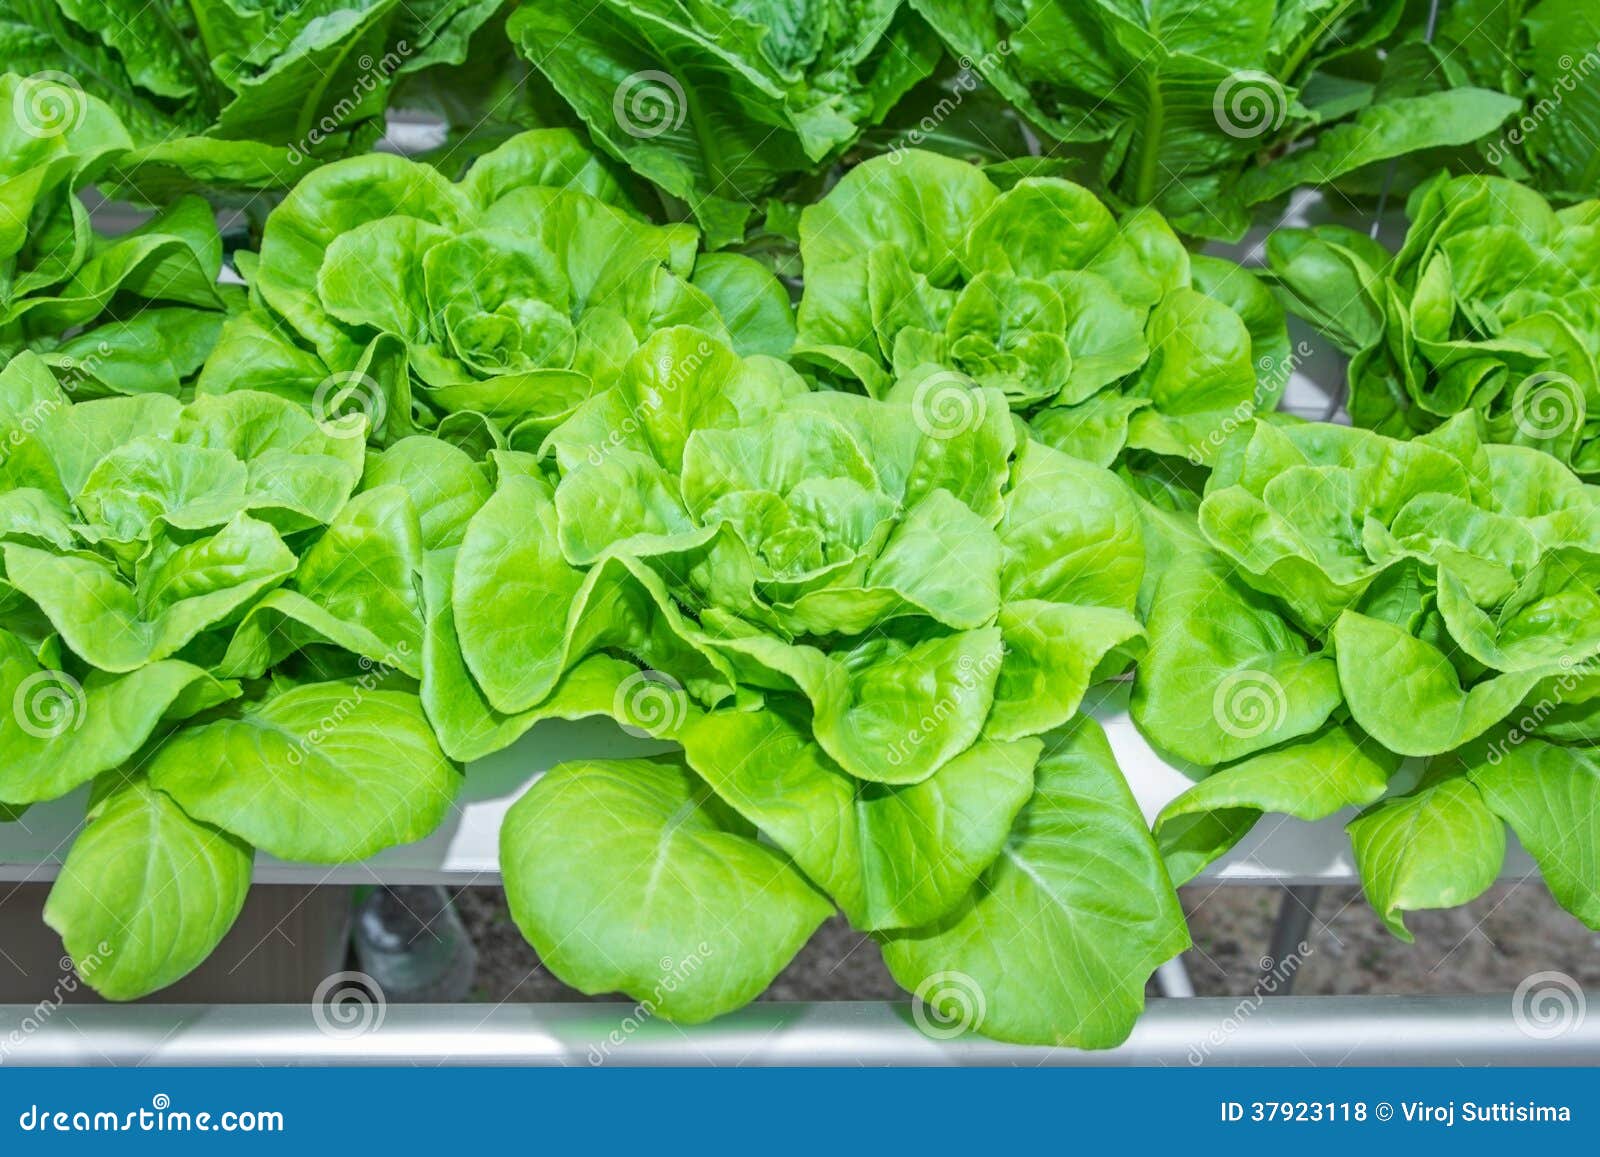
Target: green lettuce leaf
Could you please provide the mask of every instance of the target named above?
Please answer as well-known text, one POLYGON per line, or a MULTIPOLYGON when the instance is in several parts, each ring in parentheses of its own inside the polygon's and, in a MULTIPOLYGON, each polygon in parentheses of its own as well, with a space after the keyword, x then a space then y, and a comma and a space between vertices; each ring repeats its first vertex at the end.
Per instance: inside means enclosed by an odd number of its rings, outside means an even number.
POLYGON ((1142 1009, 1146 977, 1190 942, 1177 899, 1143 819, 1097 724, 1083 717, 1050 739, 1037 771, 1034 795, 1017 819, 999 857, 954 912, 929 926, 886 937, 884 958, 897 981, 929 1004, 938 1024, 954 1023, 1009 1042, 1092 1048, 1111 1047, 1125 1039, 1142 1009))
POLYGON ((79 974, 108 1000, 131 1000, 166 987, 191 971, 210 954, 238 917, 249 887, 253 852, 244 841, 188 816, 173 799, 140 778, 120 786, 98 804, 86 829, 76 839, 49 894, 43 918, 61 936, 79 974))
POLYGON ((745 1004, 763 990, 833 909, 782 856, 753 838, 755 833, 686 769, 671 760, 599 760, 564 764, 547 773, 513 806, 501 831, 501 860, 512 916, 548 968, 567 983, 588 993, 625 992, 669 1020, 695 1024, 745 1004))
POLYGON ((363 859, 384 848, 422 839, 443 820, 460 788, 461 775, 440 749, 415 696, 354 682, 303 684, 266 700, 242 705, 232 715, 185 729, 165 742, 146 766, 153 785, 179 802, 185 811, 283 859, 336 863, 363 859))

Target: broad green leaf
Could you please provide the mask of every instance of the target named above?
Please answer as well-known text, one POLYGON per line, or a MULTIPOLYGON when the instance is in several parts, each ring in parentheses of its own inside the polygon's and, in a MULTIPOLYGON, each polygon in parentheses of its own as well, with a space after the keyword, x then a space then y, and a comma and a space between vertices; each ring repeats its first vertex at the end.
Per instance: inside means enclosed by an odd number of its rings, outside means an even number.
POLYGON ((1375 102, 1351 119, 1322 133, 1313 147, 1296 151, 1272 165, 1246 174, 1238 183, 1238 194, 1248 205, 1271 200, 1301 185, 1326 185, 1359 168, 1431 147, 1466 145, 1494 133, 1519 107, 1519 101, 1505 94, 1481 89, 1466 88, 1375 102))
POLYGON ((846 773, 815 744, 803 726, 770 705, 760 711, 710 713, 691 724, 681 735, 687 761, 726 802, 780 846, 809 877, 825 889, 859 930, 875 930, 922 925, 949 912, 996 857, 1015 816, 1033 790, 1033 767, 1043 746, 1036 739, 1012 743, 978 742, 917 785, 893 786, 860 781, 846 773))
POLYGON ((609 204, 627 207, 627 196, 608 165, 597 157, 578 135, 566 129, 537 129, 520 133, 474 161, 460 184, 463 191, 480 209, 487 210, 503 198, 521 188, 534 187, 578 190, 609 204))
POLYGON ((1226 763, 1319 730, 1341 702, 1341 687, 1334 661, 1308 645, 1266 598, 1243 587, 1215 556, 1198 555, 1177 561, 1157 588, 1148 624, 1149 649, 1138 670, 1131 703, 1133 718, 1150 741, 1166 753, 1203 766, 1226 763))
POLYGON ((122 445, 98 461, 74 499, 87 521, 90 537, 130 543, 153 537, 158 520, 170 526, 190 531, 224 526, 249 505, 249 475, 245 465, 226 450, 189 445, 178 446, 159 438, 145 437, 122 445))
POLYGON ((1102 467, 1109 467, 1116 461, 1127 444, 1129 424, 1133 414, 1149 404, 1149 399, 1129 397, 1107 389, 1077 404, 1046 407, 1029 420, 1030 431, 1034 438, 1065 454, 1102 467))
POLYGON ((1382 796, 1402 761, 1347 724, 1332 727, 1217 770, 1164 807, 1155 824, 1156 840, 1175 883, 1186 883, 1240 840, 1265 812, 1281 813, 1307 821, 1322 820, 1346 807, 1370 805, 1382 796))
POLYGON ((866 269, 870 255, 881 246, 900 249, 911 267, 943 283, 955 272, 971 226, 997 197, 999 192, 976 167, 913 149, 898 157, 876 159, 851 169, 827 198, 803 211, 801 219, 801 252, 806 271, 806 289, 798 313, 800 347, 837 347, 879 358, 868 297, 866 269))
POLYGON ((581 464, 598 464, 616 450, 636 451, 677 472, 689 437, 698 429, 722 429, 751 422, 778 409, 786 397, 804 391, 804 384, 784 366, 768 359, 741 358, 713 335, 689 326, 673 326, 650 335, 625 361, 613 387, 580 406, 572 417, 551 433, 547 444, 564 470, 571 471, 581 464))
POLYGON ((1132 396, 1148 398, 1151 405, 1132 414, 1129 421, 1129 445, 1158 453, 1209 463, 1221 441, 1219 435, 1255 412, 1257 385, 1253 338, 1243 319, 1227 305, 1192 289, 1177 289, 1167 295, 1153 311, 1146 330, 1151 354, 1129 391, 1132 396))
POLYGON ((1491 811, 1510 826, 1533 857, 1547 886, 1561 905, 1591 928, 1600 927, 1600 897, 1596 888, 1597 865, 1600 861, 1600 766, 1591 748, 1558 746, 1534 739, 1523 739, 1519 742, 1491 744, 1468 762, 1467 775, 1491 811))
POLYGON ((650 1002, 654 1013, 682 1023, 699 1023, 742 1005, 760 994, 833 909, 782 856, 757 841, 754 832, 681 765, 670 761, 629 760, 568 763, 549 771, 510 809, 501 832, 501 857, 511 914, 546 966, 567 983, 591 994, 619 991, 650 1002))
POLYGON ((556 509, 547 485, 531 477, 503 477, 499 487, 468 524, 456 562, 452 597, 456 630, 467 665, 492 705, 501 712, 513 713, 537 704, 553 687, 567 665, 570 636, 567 619, 585 576, 562 559, 556 540, 556 509))
POLYGON ((217 533, 182 546, 165 543, 143 561, 138 582, 130 587, 103 559, 85 554, 59 555, 12 543, 3 548, 8 580, 41 607, 71 649, 92 664, 108 672, 128 672, 174 654, 200 632, 241 609, 294 571, 296 560, 270 526, 242 514, 217 533))
POLYGON ((17 806, 54 799, 126 761, 172 716, 191 704, 211 705, 235 695, 236 687, 216 681, 199 668, 176 660, 156 662, 119 676, 91 670, 81 681, 65 671, 45 668, 18 638, 0 631, 0 699, 12 708, 0 716, 0 742, 8 756, 0 777, 0 800, 17 806))
POLYGON ((56 346, 43 356, 53 369, 74 386, 74 396, 80 400, 112 394, 157 393, 176 396, 193 379, 217 343, 227 316, 224 312, 183 307, 155 307, 144 309, 127 319, 98 324, 56 346))
POLYGON ((992 627, 907 642, 893 637, 872 638, 847 652, 829 653, 810 645, 785 643, 762 634, 711 640, 710 646, 732 658, 743 681, 802 692, 810 701, 814 712, 813 731, 824 752, 853 776, 883 784, 918 784, 976 741, 991 707, 1002 656, 1001 631, 992 627))
POLYGON ((482 467, 462 451, 433 437, 415 436, 401 440, 368 461, 361 487, 367 490, 389 485, 404 486, 419 517, 423 548, 430 551, 459 546, 472 515, 489 499, 493 489, 482 467))
POLYGON ((184 729, 164 743, 147 765, 151 783, 177 800, 190 815, 228 831, 282 859, 335 863, 364 859, 387 847, 413 842, 430 834, 444 818, 461 786, 461 775, 440 750, 416 696, 355 682, 304 684, 266 700, 241 706, 234 715, 184 729))
POLYGON ((1145 823, 1097 723, 1083 716, 1050 739, 1037 770, 1034 796, 1019 815, 1001 853, 960 906, 935 924, 886 937, 883 957, 899 984, 931 1005, 935 1015, 1005 1041, 1086 1048, 1112 1047, 1126 1038, 1142 1008, 1148 974, 1189 944, 1181 910, 1145 823))
POLYGON ((1482 734, 1516 709, 1540 678, 1540 671, 1505 673, 1464 688, 1456 669, 1438 648, 1389 623, 1347 611, 1336 624, 1333 635, 1341 687, 1355 723, 1389 749, 1405 755, 1426 756, 1452 751, 1482 734))
POLYGON ((1475 603, 1470 593, 1449 572, 1440 572, 1439 607, 1457 644, 1475 659, 1495 671, 1519 671, 1571 666, 1588 660, 1600 647, 1600 557, 1585 551, 1564 550, 1547 553, 1492 617, 1475 603))
POLYGON ((1030 440, 1020 448, 998 532, 1003 550, 1002 590, 1008 600, 1042 599, 1132 611, 1144 569, 1144 548, 1133 498, 1115 476, 1030 440))
POLYGON ((1076 712, 1085 692, 1097 679, 1117 674, 1143 648, 1144 628, 1137 618, 1128 612, 1097 606, 1081 606, 1037 600, 1017 600, 1002 606, 997 622, 1003 636, 1004 656, 985 732, 998 740, 1041 734, 1066 724, 1076 712))
POLYGON ((253 607, 232 638, 221 669, 232 677, 255 678, 296 648, 328 640, 384 669, 397 669, 415 677, 420 675, 424 616, 421 587, 422 548, 420 527, 408 493, 395 484, 364 491, 345 505, 324 534, 308 548, 286 587, 269 593, 253 607))
MULTIPOLYGON (((421 701, 442 749, 453 759, 465 763, 507 748, 537 723, 548 718, 573 719, 597 715, 616 717, 628 702, 629 692, 641 686, 638 666, 606 655, 593 655, 576 663, 537 706, 511 714, 499 712, 490 704, 466 667, 455 631, 449 585, 454 571, 455 551, 447 550, 431 554, 424 562, 424 594, 430 610, 422 652, 421 701)), ((636 730, 647 730, 656 722, 676 727, 689 716, 686 694, 656 721, 632 712, 627 723, 636 730)))
POLYGON ((238 391, 213 397, 199 396, 185 408, 173 436, 174 443, 226 451, 247 466, 251 509, 286 532, 331 522, 352 492, 363 471, 363 448, 359 430, 329 420, 320 421, 284 399, 250 391, 238 391))
POLYGON ((1413 938, 1402 921, 1405 911, 1453 907, 1473 899, 1493 884, 1499 873, 1505 853, 1505 827, 1486 804, 1478 789, 1464 776, 1439 779, 1409 795, 1386 800, 1349 823, 1351 839, 1367 898, 1394 935, 1409 943, 1413 938))
POLYGON ((191 818, 168 796, 141 779, 128 782, 104 800, 72 847, 46 902, 44 920, 60 935, 79 973, 103 998, 129 1001, 166 987, 190 972, 210 954, 237 918, 248 892, 253 854, 249 846, 234 836, 191 818))
POLYGON ((465 197, 436 171, 393 155, 373 154, 316 169, 303 178, 271 214, 262 238, 255 288, 263 300, 327 360, 334 361, 350 352, 353 342, 317 297, 317 279, 328 249, 338 237, 363 224, 395 214, 458 230, 471 218, 471 208, 465 197))
POLYGON ((757 354, 785 357, 795 342, 796 324, 788 292, 772 273, 752 258, 732 253, 709 253, 697 259, 690 283, 709 296, 727 326, 735 351, 743 356, 757 354))

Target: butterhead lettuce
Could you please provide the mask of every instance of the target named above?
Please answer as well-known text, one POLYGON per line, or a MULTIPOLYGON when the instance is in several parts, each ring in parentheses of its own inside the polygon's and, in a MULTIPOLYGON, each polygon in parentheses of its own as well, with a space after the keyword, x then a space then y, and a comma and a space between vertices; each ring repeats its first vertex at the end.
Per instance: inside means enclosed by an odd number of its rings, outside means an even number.
POLYGON ((1593 924, 1594 906, 1571 882, 1595 856, 1592 825, 1554 825, 1536 801, 1551 792, 1586 792, 1587 747, 1600 737, 1593 708, 1600 643, 1600 512, 1593 489, 1539 449, 1486 443, 1468 413, 1408 442, 1323 423, 1254 426, 1230 441, 1207 485, 1197 522, 1207 550, 1193 551, 1161 577, 1148 624, 1150 644, 1134 685, 1133 718, 1157 748, 1214 771, 1159 816, 1156 835, 1175 878, 1184 881, 1235 844, 1266 810, 1319 820, 1351 806, 1366 808, 1348 827, 1367 893, 1380 916, 1405 939, 1404 911, 1462 904, 1486 888, 1500 872, 1507 823, 1517 830, 1566 907, 1593 924))
POLYGON ((1258 411, 1274 408, 1290 373, 1282 310, 1251 273, 1224 261, 1190 254, 1158 213, 1143 209, 1118 218, 1087 189, 1064 180, 1029 177, 1004 190, 971 164, 909 149, 859 165, 800 219, 805 291, 800 304, 797 360, 834 384, 882 397, 895 388, 938 422, 977 404, 965 390, 996 391, 1008 406, 1026 417, 1034 437, 1084 459, 1108 466, 1128 448, 1209 463, 1228 431, 1258 411))
POLYGON ((379 153, 326 165, 301 181, 267 220, 259 255, 245 263, 253 307, 229 325, 199 384, 202 392, 261 389, 337 412, 348 406, 366 411, 382 438, 393 440, 419 430, 470 431, 473 440, 531 445, 586 398, 607 387, 626 358, 652 331, 671 324, 693 324, 746 348, 782 353, 788 348, 788 304, 779 284, 751 260, 730 255, 711 263, 697 286, 697 234, 687 225, 654 226, 636 214, 613 175, 566 130, 538 130, 515 137, 476 162, 459 183, 424 164, 379 153), (724 320, 718 300, 728 303, 732 316, 724 320))
POLYGON ((109 958, 85 976, 104 996, 127 1000, 173 983, 206 957, 239 914, 257 846, 283 858, 332 863, 353 860, 426 835, 442 820, 460 785, 460 773, 441 750, 417 694, 422 635, 420 519, 405 489, 363 480, 366 428, 359 416, 323 424, 287 399, 246 391, 184 403, 159 392, 74 401, 38 355, 22 352, 0 374, 0 692, 11 707, 0 719, 0 801, 10 816, 89 784, 88 825, 73 843, 45 912, 77 960, 109 958))
POLYGON ((1350 355, 1348 409, 1355 422, 1398 438, 1433 429, 1460 412, 1476 412, 1493 441, 1544 449, 1585 477, 1600 473, 1600 282, 1600 201, 1590 200, 1557 211, 1536 190, 1499 177, 1446 177, 1442 174, 1415 191, 1407 209, 1412 222, 1401 250, 1394 254, 1362 234, 1336 227, 1278 231, 1267 242, 1270 266, 1291 308, 1350 355))
POLYGON ((463 758, 506 744, 539 719, 600 714, 682 747, 681 757, 565 765, 535 784, 513 810, 501 840, 513 915, 556 973, 583 990, 651 994, 660 959, 716 961, 702 979, 653 998, 665 1016, 696 1021, 736 1006, 763 988, 834 905, 885 941, 890 969, 912 991, 945 969, 967 970, 990 990, 991 1017, 977 1027, 1008 1039, 1106 1046, 1124 1037, 1141 1002, 1143 977, 1186 942, 1179 913, 1136 807, 1096 726, 1076 713, 1089 684, 1124 670, 1143 645, 1134 607, 1145 563, 1134 500, 1115 476, 1025 436, 996 389, 963 428, 929 426, 910 402, 809 389, 792 367, 762 355, 743 357, 706 331, 675 326, 656 332, 633 354, 612 388, 586 401, 531 454, 499 452, 495 488, 430 570, 429 593, 451 616, 431 623, 421 691, 446 749, 463 758), (1088 931, 1101 908, 1071 881, 1102 854, 1129 873, 1128 912, 1088 931), (612 882, 592 904, 560 884, 573 875, 612 882), (656 931, 648 945, 621 934, 644 904, 656 931), (1096 830, 1082 845, 1053 836, 1062 824, 1096 830), (732 903, 751 915, 748 928, 716 919, 732 903), (1077 967, 1084 935, 1106 967, 1077 967), (672 886, 647 886, 666 856, 672 886))

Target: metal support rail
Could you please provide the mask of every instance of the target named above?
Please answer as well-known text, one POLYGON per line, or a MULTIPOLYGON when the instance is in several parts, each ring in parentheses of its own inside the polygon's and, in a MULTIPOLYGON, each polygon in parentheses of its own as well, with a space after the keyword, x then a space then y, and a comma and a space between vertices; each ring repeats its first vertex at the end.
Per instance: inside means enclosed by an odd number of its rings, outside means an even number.
POLYGON ((1438 997, 1380 996, 1156 999, 1123 1046, 1104 1052, 1011 1046, 970 1036, 933 1040, 916 1029, 909 1005, 882 1002, 754 1005, 707 1025, 685 1028, 646 1018, 624 1021, 635 1009, 627 1004, 415 1005, 370 1009, 367 1023, 320 1026, 311 1007, 300 1005, 142 1006, 61 1006, 41 1018, 38 1009, 0 1005, 0 1041, 7 1042, 6 1062, 24 1065, 254 1066, 259 1065, 587 1065, 762 1066, 802 1065, 1167 1066, 1363 1066, 1600 1065, 1600 1018, 1578 1018, 1552 1038, 1529 1031, 1515 1018, 1509 995, 1438 997))

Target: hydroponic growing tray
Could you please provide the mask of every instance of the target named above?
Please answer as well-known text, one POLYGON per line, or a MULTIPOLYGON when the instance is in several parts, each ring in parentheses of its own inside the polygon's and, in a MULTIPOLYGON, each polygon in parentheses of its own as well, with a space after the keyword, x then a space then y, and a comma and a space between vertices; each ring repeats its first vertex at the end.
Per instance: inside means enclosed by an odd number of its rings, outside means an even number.
MULTIPOLYGON (((261 853, 256 859, 255 878, 258 883, 300 884, 347 883, 412 883, 491 884, 499 881, 498 835, 506 812, 535 776, 558 762, 581 757, 625 757, 665 750, 668 745, 630 737, 606 719, 574 722, 554 721, 539 725, 513 747, 470 765, 456 813, 426 840, 386 851, 366 862, 335 866, 283 863, 261 853)), ((1205 870, 1203 877, 1224 883, 1294 885, 1356 883, 1358 878, 1343 825, 1353 811, 1314 824, 1282 816, 1265 816, 1239 845, 1205 870)), ((77 795, 34 808, 10 828, 0 860, 0 881, 41 881, 53 878, 84 813, 83 799, 77 795)), ((1149 821, 1194 780, 1166 762, 1142 738, 1126 712, 1126 687, 1118 687, 1092 710, 1102 723, 1120 765, 1149 821)), ((1501 875, 1516 878, 1536 871, 1531 859, 1512 839, 1501 875)))

